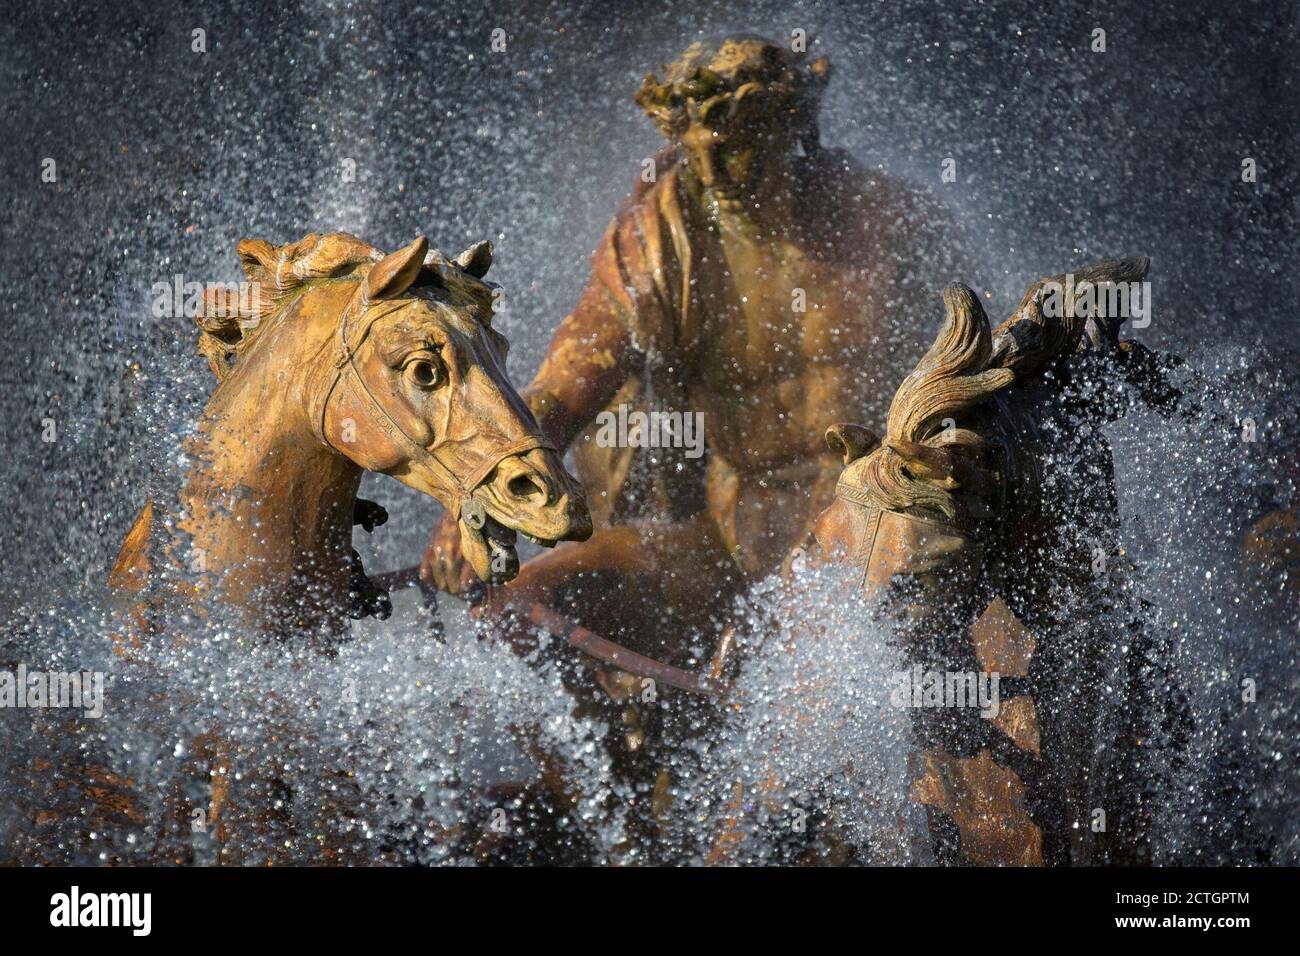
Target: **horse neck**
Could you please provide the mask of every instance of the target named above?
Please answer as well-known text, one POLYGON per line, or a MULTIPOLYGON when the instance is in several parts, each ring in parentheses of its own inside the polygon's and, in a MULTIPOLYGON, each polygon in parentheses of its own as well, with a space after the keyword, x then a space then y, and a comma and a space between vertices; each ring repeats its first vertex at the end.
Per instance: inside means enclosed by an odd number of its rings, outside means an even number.
POLYGON ((181 496, 187 515, 180 526, 192 536, 191 547, 202 549, 203 570, 220 575, 223 595, 237 603, 244 597, 250 605, 305 607, 307 619, 327 616, 346 592, 353 509, 362 470, 323 442, 310 419, 311 397, 323 379, 318 366, 325 359, 330 329, 282 319, 262 332, 261 337, 215 391, 203 416, 192 451, 198 461, 181 496))

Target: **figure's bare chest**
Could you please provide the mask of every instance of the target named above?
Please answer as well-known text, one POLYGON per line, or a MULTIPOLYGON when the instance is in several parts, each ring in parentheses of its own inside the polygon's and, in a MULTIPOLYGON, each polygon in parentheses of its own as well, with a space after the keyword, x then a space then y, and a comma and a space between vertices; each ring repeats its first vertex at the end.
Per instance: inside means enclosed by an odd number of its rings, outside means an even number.
POLYGON ((869 281, 864 271, 852 263, 834 262, 817 256, 791 242, 724 240, 720 246, 720 260, 702 284, 699 371, 716 381, 720 379, 753 385, 783 381, 800 375, 811 364, 852 360, 849 353, 870 338, 866 305, 869 281))

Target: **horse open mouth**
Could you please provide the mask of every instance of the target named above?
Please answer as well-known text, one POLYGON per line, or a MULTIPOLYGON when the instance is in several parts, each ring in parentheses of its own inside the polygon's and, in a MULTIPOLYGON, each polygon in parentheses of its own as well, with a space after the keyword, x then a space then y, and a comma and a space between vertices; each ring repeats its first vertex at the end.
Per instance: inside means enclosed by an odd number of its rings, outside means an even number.
MULTIPOLYGON (((518 574, 519 562, 516 546, 518 532, 505 526, 485 512, 476 514, 472 509, 468 515, 462 514, 459 524, 462 543, 462 552, 481 580, 499 584, 510 581, 518 574)), ((545 539, 522 533, 526 539, 543 547, 552 547, 557 543, 553 540, 545 539)))
POLYGON ((466 509, 459 521, 463 554, 481 580, 499 583, 513 579, 518 574, 519 562, 515 545, 517 532, 506 527, 482 510, 466 509))

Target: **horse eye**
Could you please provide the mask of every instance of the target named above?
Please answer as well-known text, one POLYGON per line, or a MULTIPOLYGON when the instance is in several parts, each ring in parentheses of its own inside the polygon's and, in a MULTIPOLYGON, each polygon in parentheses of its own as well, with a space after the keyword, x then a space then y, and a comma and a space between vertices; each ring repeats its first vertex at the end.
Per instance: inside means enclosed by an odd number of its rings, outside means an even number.
POLYGON ((408 376, 420 388, 433 388, 439 381, 439 371, 435 363, 427 359, 422 359, 410 363, 406 369, 408 376))

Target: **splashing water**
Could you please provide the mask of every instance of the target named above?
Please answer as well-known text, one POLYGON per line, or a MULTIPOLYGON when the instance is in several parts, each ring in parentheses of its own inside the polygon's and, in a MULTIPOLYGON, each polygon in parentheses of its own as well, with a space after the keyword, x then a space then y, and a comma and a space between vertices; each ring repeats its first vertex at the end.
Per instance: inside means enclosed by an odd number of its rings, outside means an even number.
MULTIPOLYGON (((667 1, 630 18, 584 3, 532 5, 527 12, 316 2, 273 12, 248 3, 162 14, 154 4, 44 5, 4 18, 3 111, 19 134, 0 138, 4 170, 28 170, 35 156, 59 159, 58 186, 10 173, 13 241, 0 244, 8 325, 2 406, 16 433, 3 462, 13 499, 0 561, 0 668, 105 674, 104 715, 0 708, 0 857, 55 862, 332 860, 434 864, 475 861, 481 842, 527 830, 536 752, 554 755, 577 801, 553 815, 561 860, 626 860, 629 806, 641 796, 611 774, 605 723, 580 713, 545 654, 527 662, 478 635, 448 601, 448 643, 435 643, 410 595, 396 595, 393 619, 357 625, 333 654, 253 644, 237 632, 196 621, 171 623, 184 643, 126 649, 102 579, 140 502, 175 492, 181 447, 211 389, 189 322, 150 318, 148 289, 175 273, 212 282, 235 278, 234 240, 249 235, 289 242, 311 230, 347 230, 392 250, 421 232, 450 252, 484 236, 496 241, 513 380, 526 381, 587 276, 587 256, 659 137, 630 102, 641 77, 700 36, 738 29, 783 36, 805 24, 835 64, 821 123, 826 142, 916 184, 934 182, 940 159, 955 157, 960 180, 944 191, 971 280, 1011 304, 1031 277, 1124 251, 1152 254, 1158 303, 1151 339, 1185 354, 1213 393, 1191 395, 1219 418, 1175 425, 1141 411, 1105 429, 1115 450, 1130 593, 1171 642, 1168 668, 1186 700, 1190 730, 1181 749, 1156 752, 1157 863, 1300 863, 1295 581, 1242 555, 1243 531, 1264 513, 1296 503, 1294 387, 1278 344, 1294 323, 1276 304, 1295 300, 1293 274, 1274 265, 1295 231, 1294 164, 1282 162, 1291 132, 1268 124, 1284 94, 1259 95, 1266 78, 1292 76, 1286 48, 1263 37, 1294 37, 1294 11, 1259 2, 1231 21, 1201 16, 1193 3, 1141 10, 1107 59, 1073 55, 1063 24, 1088 19, 1088 5, 996 4, 937 13, 931 4, 813 6, 793 22, 787 2, 731 3, 725 23, 703 5, 667 1), (1245 143, 1261 158, 1261 183, 1248 191, 1235 181, 1245 143), (193 57, 188 37, 203 24, 218 56, 193 57), (486 56, 487 33, 501 25, 511 40, 501 59, 486 56), (255 822, 241 814, 254 796, 275 811, 255 822), (45 418, 57 424, 57 441, 37 441, 45 418), (1253 420, 1259 439, 1242 441, 1242 419, 1253 420)), ((752 633, 729 712, 680 752, 667 857, 697 863, 736 820, 735 861, 789 862, 796 820, 829 827, 869 862, 929 862, 918 811, 907 790, 907 715, 889 706, 886 682, 900 653, 829 570, 758 585, 735 609, 752 633)), ((407 564, 425 543, 435 508, 387 479, 367 475, 361 494, 381 500, 394 517, 379 534, 356 540, 370 570, 407 564)), ((1110 662, 1123 658, 1126 621, 1114 621, 1110 662)), ((941 314, 904 318, 929 330, 941 314)))
POLYGON ((757 864, 794 862, 785 843, 822 821, 830 821, 837 842, 854 847, 858 862, 903 863, 919 854, 924 817, 908 798, 908 712, 890 705, 890 676, 905 668, 887 630, 871 621, 866 607, 853 595, 853 572, 839 567, 799 571, 792 582, 768 578, 737 603, 737 615, 757 637, 740 650, 746 659, 730 699, 734 707, 717 743, 705 754, 694 800, 709 809, 695 837, 707 845, 737 826, 743 839, 728 854, 727 861, 757 864))
MULTIPOLYGON (((606 791, 598 725, 571 717, 572 703, 554 675, 489 642, 478 642, 460 620, 461 640, 441 645, 410 624, 408 607, 407 626, 368 624, 331 656, 252 643, 229 631, 193 627, 181 644, 122 658, 114 653, 112 619, 87 620, 71 641, 56 608, 7 643, 9 653, 20 652, 30 670, 101 670, 106 676, 107 707, 99 720, 36 722, 25 711, 5 710, 7 740, 28 744, 6 749, 5 780, 44 780, 6 810, 2 843, 12 848, 38 837, 30 852, 72 862, 185 860, 216 863, 219 850, 208 835, 223 826, 232 832, 219 852, 221 861, 242 863, 324 861, 435 863, 447 861, 474 799, 488 801, 492 788, 530 773, 517 743, 517 727, 533 727, 540 746, 565 756, 567 773, 585 795, 568 826, 577 832, 596 825, 592 810, 606 791), (97 797, 87 783, 111 782, 130 802, 128 824, 98 832, 86 828, 97 797), (273 807, 254 822, 238 819, 241 801, 273 807), (214 810, 224 790, 232 806, 214 810)), ((609 821, 583 839, 600 845, 618 842, 609 821)))

